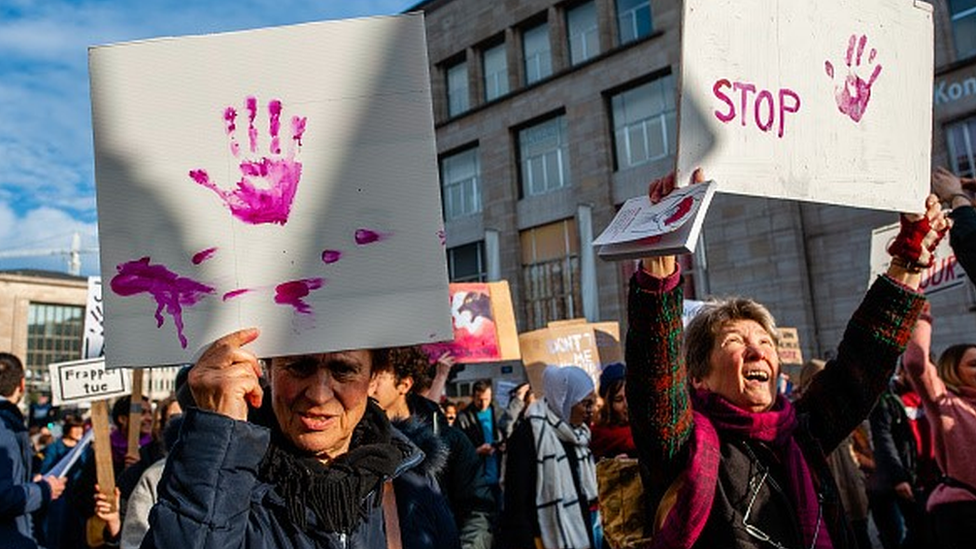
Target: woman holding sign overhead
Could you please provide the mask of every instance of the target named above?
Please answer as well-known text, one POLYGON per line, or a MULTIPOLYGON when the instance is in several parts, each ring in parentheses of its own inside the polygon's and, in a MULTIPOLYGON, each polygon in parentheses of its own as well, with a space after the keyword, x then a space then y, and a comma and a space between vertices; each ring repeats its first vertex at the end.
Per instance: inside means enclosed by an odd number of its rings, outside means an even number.
POLYGON ((458 534, 446 502, 431 481, 413 472, 425 455, 391 426, 384 412, 367 394, 377 366, 389 359, 385 350, 355 350, 271 358, 267 385, 263 384, 258 358, 245 347, 258 337, 258 329, 246 329, 227 335, 211 345, 190 371, 188 384, 197 405, 186 412, 179 439, 172 449, 159 488, 159 501, 153 511, 143 547, 250 548, 264 547, 289 548, 336 547, 384 549, 388 547, 458 547, 458 534))
MULTIPOLYGON (((836 359, 817 375, 799 400, 792 404, 777 393, 776 384, 780 368, 776 344, 777 332, 774 319, 763 305, 748 299, 736 298, 709 303, 683 331, 681 274, 674 257, 647 257, 631 281, 627 345, 627 396, 632 429, 641 462, 649 518, 655 547, 832 548, 857 547, 825 458, 867 415, 887 383, 925 300, 917 290, 922 268, 933 260, 931 252, 949 226, 934 195, 928 199, 924 216, 902 216, 902 230, 890 248, 892 267, 872 285, 848 325, 836 359)), ((671 175, 650 185, 651 201, 656 202, 675 186, 671 175)))

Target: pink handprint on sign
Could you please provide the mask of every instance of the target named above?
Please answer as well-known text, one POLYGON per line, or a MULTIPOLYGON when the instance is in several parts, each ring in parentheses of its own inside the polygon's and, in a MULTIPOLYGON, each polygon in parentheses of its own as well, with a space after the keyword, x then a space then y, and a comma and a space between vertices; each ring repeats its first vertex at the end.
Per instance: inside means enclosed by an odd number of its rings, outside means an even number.
POLYGON ((224 190, 212 182, 207 171, 203 169, 190 170, 189 176, 197 183, 215 192, 225 203, 234 217, 253 225, 269 223, 284 225, 288 220, 302 172, 302 164, 295 159, 301 145, 306 123, 306 117, 292 116, 291 121, 291 141, 285 146, 286 152, 282 153, 280 134, 282 103, 277 99, 272 99, 267 106, 269 121, 269 156, 258 157, 258 134, 255 124, 258 109, 256 97, 246 97, 245 104, 248 116, 247 138, 249 151, 253 157, 240 159, 240 146, 236 136, 238 112, 234 107, 226 107, 223 116, 231 152, 238 160, 241 177, 234 190, 224 190))
MULTIPOLYGON (((846 54, 846 64, 848 68, 848 72, 844 81, 839 83, 835 81, 835 97, 837 105, 840 111, 848 116, 855 122, 859 122, 863 116, 871 96, 871 88, 882 69, 882 65, 876 65, 867 81, 860 76, 862 59, 867 40, 866 34, 858 39, 856 35, 851 35, 846 54)), ((829 60, 825 62, 825 71, 829 77, 834 78, 835 72, 832 64, 829 60)), ((877 53, 876 49, 871 48, 868 55, 867 64, 873 63, 877 53)))

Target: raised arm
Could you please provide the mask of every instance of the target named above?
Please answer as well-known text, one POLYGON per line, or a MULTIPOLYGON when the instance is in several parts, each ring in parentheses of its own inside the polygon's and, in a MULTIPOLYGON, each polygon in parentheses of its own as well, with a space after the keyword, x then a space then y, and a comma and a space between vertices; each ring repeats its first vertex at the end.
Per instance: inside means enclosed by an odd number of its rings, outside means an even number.
POLYGON ((936 367, 929 359, 931 343, 932 323, 928 310, 921 315, 916 323, 903 358, 903 364, 913 386, 918 394, 927 405, 931 405, 946 393, 946 386, 938 375, 936 367))
POLYGON ((930 195, 926 201, 926 212, 922 215, 902 215, 900 232, 888 250, 893 259, 886 274, 875 281, 849 322, 839 347, 837 359, 830 362, 825 370, 817 376, 797 404, 798 411, 808 414, 811 432, 817 437, 825 452, 831 451, 867 416, 879 396, 885 389, 898 357, 903 352, 911 334, 911 329, 925 302, 925 298, 917 292, 922 270, 932 264, 934 251, 949 225, 936 196, 930 195))
POLYGON ((270 430, 247 422, 248 405, 259 408, 263 394, 258 379, 260 372, 256 356, 242 346, 257 338, 258 330, 250 329, 229 334, 212 344, 189 373, 188 382, 197 405, 186 412, 178 440, 167 458, 165 471, 158 487, 159 501, 150 514, 150 529, 143 543, 143 548, 193 547, 207 549, 244 547, 251 524, 249 516, 259 465, 270 443, 270 430))
POLYGON ((936 194, 942 202, 949 204, 952 210, 950 216, 954 224, 950 232, 950 244, 960 265, 972 280, 976 275, 976 213, 971 196, 966 187, 972 188, 976 187, 976 179, 968 178, 964 179, 957 176, 944 168, 940 167, 933 172, 932 181, 932 192, 936 194))
MULTIPOLYGON (((652 506, 684 466, 683 452, 691 435, 693 425, 687 374, 681 351, 683 330, 683 295, 680 285, 680 273, 674 256, 645 257, 638 272, 631 278, 628 303, 629 326, 626 342, 627 377, 626 390, 633 436, 644 470, 652 506)), ((656 203, 674 189, 674 175, 652 182, 649 189, 650 200, 656 203)), ((699 169, 691 176, 694 183, 704 179, 699 169)))

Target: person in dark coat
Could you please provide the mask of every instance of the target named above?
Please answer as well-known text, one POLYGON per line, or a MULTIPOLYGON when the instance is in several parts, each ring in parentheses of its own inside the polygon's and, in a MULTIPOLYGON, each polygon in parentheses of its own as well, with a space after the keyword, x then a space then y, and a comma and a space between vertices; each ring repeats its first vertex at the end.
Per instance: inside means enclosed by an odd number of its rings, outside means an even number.
POLYGON ((64 487, 63 481, 50 475, 34 482, 31 469, 33 452, 23 414, 17 406, 25 393, 24 367, 19 358, 9 353, 0 353, 0 545, 7 549, 34 549, 38 547, 35 535, 32 514, 59 497, 64 487))
POLYGON ((961 178, 944 168, 940 167, 933 172, 932 181, 932 192, 937 195, 942 202, 947 204, 951 209, 949 216, 952 220, 953 224, 950 230, 950 245, 958 261, 971 281, 976 280, 976 208, 974 208, 973 193, 976 189, 976 178, 961 178))
MULTIPOLYGON (((888 271, 874 282, 847 326, 835 360, 829 363, 794 404, 775 390, 779 372, 775 320, 763 306, 749 299, 735 298, 709 304, 683 330, 680 272, 675 256, 645 257, 630 283, 628 336, 626 341, 627 395, 633 432, 638 451, 654 547, 817 548, 848 548, 857 546, 825 457, 862 422, 885 387, 926 299, 918 290, 922 268, 932 263, 932 251, 949 226, 935 196, 927 198, 925 216, 902 216, 902 230, 888 249, 893 258, 888 271)), ((674 188, 673 175, 652 183, 649 198, 655 203, 674 188)), ((700 170, 692 177, 702 181, 700 170)))
POLYGON ((458 413, 455 425, 467 436, 474 446, 482 462, 482 473, 484 480, 491 488, 494 499, 499 503, 493 521, 497 519, 502 499, 501 482, 502 457, 505 449, 505 436, 503 430, 503 414, 493 400, 492 380, 484 379, 475 382, 472 388, 472 402, 458 413))
POLYGON ((451 507, 458 528, 462 549, 489 549, 492 545, 491 518, 496 505, 490 488, 486 483, 481 470, 481 462, 472 444, 460 430, 450 426, 437 404, 416 392, 427 386, 429 359, 418 346, 393 348, 386 366, 382 366, 374 376, 369 393, 385 411, 395 427, 405 434, 429 456, 443 456, 443 463, 436 473, 436 478, 451 507))
POLYGON ((245 346, 259 336, 256 328, 230 333, 212 344, 190 371, 188 385, 196 404, 185 413, 179 438, 168 457, 159 488, 159 500, 150 515, 150 529, 143 541, 142 548, 344 548, 387 549, 388 536, 399 535, 404 549, 459 547, 456 527, 445 499, 428 479, 413 470, 425 459, 422 452, 391 425, 385 414, 367 395, 375 365, 387 361, 385 350, 356 350, 271 358, 267 386, 262 386, 260 362, 245 346))

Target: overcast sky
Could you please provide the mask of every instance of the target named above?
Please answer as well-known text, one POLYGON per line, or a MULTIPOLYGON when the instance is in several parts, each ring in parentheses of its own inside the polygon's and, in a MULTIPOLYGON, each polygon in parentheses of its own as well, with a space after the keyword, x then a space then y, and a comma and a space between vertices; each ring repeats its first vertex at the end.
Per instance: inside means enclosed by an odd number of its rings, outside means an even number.
MULTIPOLYGON (((23 250, 68 250, 74 232, 81 233, 83 249, 97 248, 97 225, 87 57, 88 46, 159 37, 213 33, 352 17, 400 13, 417 4, 418 0, 210 0, 197 2, 182 0, 0 0, 0 270, 30 268, 66 271, 67 259, 60 255, 52 256, 3 258, 4 253, 23 250)), ((98 254, 82 254, 82 275, 98 275, 98 254)))

